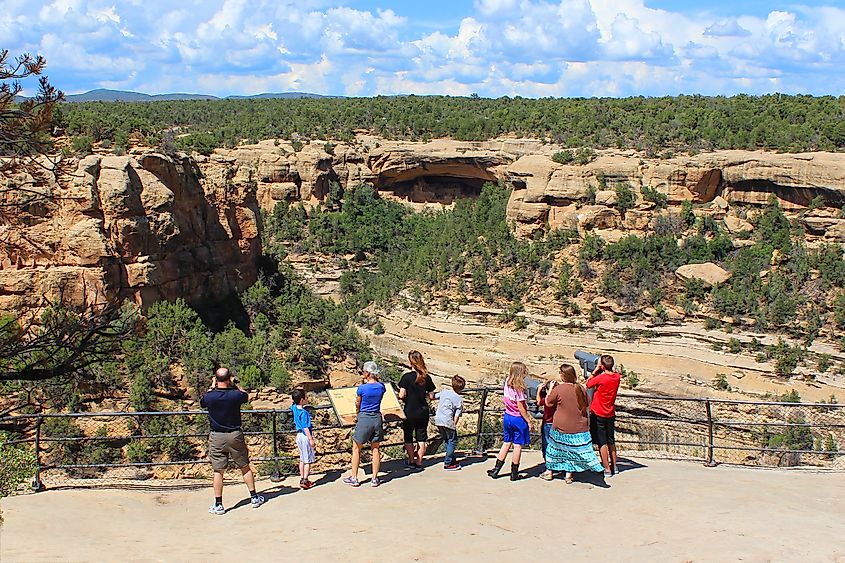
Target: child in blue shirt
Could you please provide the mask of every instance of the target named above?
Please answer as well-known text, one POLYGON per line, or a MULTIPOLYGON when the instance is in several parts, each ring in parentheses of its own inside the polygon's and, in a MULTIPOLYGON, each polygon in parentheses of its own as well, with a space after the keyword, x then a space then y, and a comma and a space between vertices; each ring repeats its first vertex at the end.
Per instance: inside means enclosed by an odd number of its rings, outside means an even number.
POLYGON ((299 469, 300 475, 300 487, 303 489, 309 489, 315 484, 309 480, 311 464, 315 462, 315 445, 313 437, 313 432, 311 415, 304 407, 307 403, 307 395, 305 391, 301 389, 295 389, 292 394, 293 403, 291 409, 295 426, 297 431, 296 442, 300 455, 299 469))

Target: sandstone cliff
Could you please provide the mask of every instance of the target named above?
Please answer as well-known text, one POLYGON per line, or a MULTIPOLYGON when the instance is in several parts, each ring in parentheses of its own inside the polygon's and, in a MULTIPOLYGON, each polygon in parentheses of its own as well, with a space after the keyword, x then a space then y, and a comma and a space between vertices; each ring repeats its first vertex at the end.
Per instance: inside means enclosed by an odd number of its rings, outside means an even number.
POLYGON ((229 150, 219 149, 209 157, 166 156, 141 149, 128 156, 91 155, 78 162, 70 180, 30 188, 46 193, 47 199, 25 205, 24 221, 1 227, 0 238, 17 240, 19 248, 0 257, 0 310, 11 310, 63 294, 75 303, 110 296, 130 297, 145 307, 156 300, 182 297, 194 305, 214 304, 256 280, 256 260, 260 253, 260 209, 271 210, 280 201, 314 204, 327 196, 334 181, 344 190, 361 182, 371 183, 383 194, 416 207, 451 205, 457 197, 478 195, 484 181, 503 182, 514 187, 507 213, 521 236, 547 227, 596 232, 608 239, 651 228, 657 211, 638 194, 643 185, 666 195, 672 204, 687 200, 700 204, 695 213, 709 213, 734 233, 751 229, 740 209, 761 205, 773 193, 788 211, 802 210, 819 195, 826 207, 803 212, 800 220, 810 236, 845 242, 845 221, 837 210, 845 201, 845 153, 784 154, 741 151, 725 151, 664 159, 648 159, 631 151, 602 151, 588 164, 557 164, 551 157, 561 148, 534 140, 507 139, 483 142, 440 140, 416 143, 385 140, 361 134, 352 142, 335 144, 314 140, 299 148, 282 141, 266 141, 229 150), (620 182, 630 183, 638 199, 636 207, 620 213, 612 189, 620 182), (587 201, 591 188, 606 188, 595 194, 595 205, 587 201))
POLYGON ((132 299, 144 307, 160 299, 183 298, 192 305, 222 300, 235 290, 251 285, 256 277, 256 259, 260 252, 258 205, 253 191, 240 185, 207 179, 192 158, 147 153, 134 156, 89 156, 81 160, 70 178, 50 186, 39 204, 23 210, 28 227, 15 233, 16 246, 3 253, 0 274, 0 309, 11 310, 37 305, 43 295, 52 300, 62 297, 71 303, 96 302, 112 296, 132 299))
MULTIPOLYGON (((759 151, 720 151, 666 159, 648 158, 632 151, 602 151, 588 164, 557 164, 551 157, 561 148, 531 140, 510 139, 482 142, 439 140, 423 143, 391 141, 360 135, 353 143, 328 146, 323 141, 313 141, 296 152, 289 143, 267 141, 230 150, 220 150, 200 164, 209 175, 229 178, 237 185, 253 182, 261 208, 270 210, 280 201, 315 203, 327 195, 331 181, 346 189, 360 182, 371 183, 384 194, 416 207, 451 205, 457 197, 477 195, 484 181, 503 182, 514 188, 508 211, 520 234, 528 235, 547 224, 554 228, 643 230, 653 214, 638 193, 643 186, 665 194, 672 205, 686 200, 705 205, 719 198, 732 207, 764 205, 772 193, 788 211, 804 210, 817 196, 830 208, 840 208, 845 201, 845 153, 776 154, 759 151), (632 185, 641 205, 624 217, 614 210, 613 188, 622 181, 632 185), (584 208, 590 190, 600 189, 594 208, 584 208)), ((803 218, 809 234, 845 240, 845 224, 833 211, 815 211, 803 218)), ((719 221, 729 215, 734 223, 738 217, 716 212, 719 221)))

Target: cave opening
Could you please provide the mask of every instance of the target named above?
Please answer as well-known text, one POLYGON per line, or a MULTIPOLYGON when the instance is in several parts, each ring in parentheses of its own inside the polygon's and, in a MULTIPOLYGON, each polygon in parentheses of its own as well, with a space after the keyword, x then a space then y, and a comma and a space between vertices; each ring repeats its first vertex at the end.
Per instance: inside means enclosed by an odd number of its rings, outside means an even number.
POLYGON ((431 175, 429 176, 421 176, 408 180, 396 182, 386 182, 377 186, 380 191, 391 192, 395 197, 413 204, 429 204, 433 203, 445 205, 452 205, 457 199, 466 198, 476 198, 480 195, 483 185, 490 180, 486 178, 475 178, 441 175, 431 175))
POLYGON ((794 187, 784 186, 770 180, 755 179, 751 180, 743 180, 732 183, 730 187, 735 192, 755 192, 767 194, 773 194, 783 201, 798 207, 807 207, 815 197, 821 196, 825 205, 839 207, 845 204, 845 197, 838 191, 821 187, 794 187))

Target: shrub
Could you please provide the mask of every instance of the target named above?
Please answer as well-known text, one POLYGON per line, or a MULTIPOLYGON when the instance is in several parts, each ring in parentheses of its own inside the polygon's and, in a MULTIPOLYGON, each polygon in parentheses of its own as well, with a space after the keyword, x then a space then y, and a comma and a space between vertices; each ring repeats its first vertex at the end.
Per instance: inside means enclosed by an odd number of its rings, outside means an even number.
POLYGON ((829 452, 839 452, 838 444, 832 433, 828 433, 824 443, 824 451, 829 452))
POLYGON ((575 163, 581 165, 585 165, 592 161, 596 158, 596 153, 592 148, 582 147, 575 156, 575 163))
POLYGON ((662 325, 666 323, 669 319, 669 315, 667 310, 663 305, 658 303, 655 307, 655 312, 653 316, 652 321, 655 325, 662 325))
POLYGON ((809 203, 807 207, 808 210, 814 210, 819 209, 825 207, 825 199, 822 195, 818 195, 814 197, 809 203))
MULTIPOLYGON (((43 425, 42 432, 44 437, 57 438, 79 438, 84 437, 84 433, 73 418, 51 417, 46 419, 43 425)), ((72 465, 77 463, 82 447, 81 441, 60 441, 56 442, 52 442, 49 449, 49 458, 52 463, 59 465, 72 465)))
POLYGON ((180 137, 175 140, 176 147, 185 150, 193 150, 200 154, 207 156, 211 155, 218 144, 217 139, 209 133, 194 133, 180 137))
POLYGON ((727 391, 731 391, 732 389, 729 383, 725 374, 719 373, 714 379, 713 385, 715 389, 727 391))
POLYGON ((240 369, 240 383, 243 388, 247 390, 254 390, 261 389, 269 381, 257 366, 253 365, 247 365, 240 369))
POLYGON ((279 391, 285 392, 290 390, 291 380, 291 375, 286 366, 278 362, 273 364, 270 370, 270 385, 279 391))
POLYGON ((596 202, 596 198, 597 190, 596 186, 591 183, 587 185, 586 192, 586 200, 590 205, 594 205, 596 202))
POLYGON ((196 432, 183 416, 175 415, 151 418, 144 423, 144 434, 150 436, 163 436, 147 439, 150 453, 162 453, 171 461, 189 460, 195 456, 196 450, 195 445, 184 435, 196 432))
POLYGON ((575 156, 572 151, 568 150, 557 152, 552 156, 552 160, 557 163, 562 164, 570 164, 575 160, 575 156))
POLYGON ((677 214, 673 212, 667 212, 656 216, 654 223, 654 233, 658 236, 679 236, 683 231, 683 223, 681 217, 677 214))
POLYGON ((572 266, 567 262, 563 262, 561 265, 556 292, 556 297, 560 300, 570 297, 574 297, 578 295, 582 288, 580 281, 574 277, 574 272, 572 266))
POLYGON ((668 195, 661 193, 655 188, 643 185, 641 188, 641 193, 645 201, 654 203, 658 209, 665 209, 668 205, 668 195))
POLYGON ((775 358, 775 373, 780 376, 789 376, 793 374, 799 363, 803 354, 801 348, 796 346, 792 346, 780 339, 778 343, 774 348, 772 356, 775 358))
POLYGON ((96 432, 93 439, 86 440, 82 449, 80 457, 82 462, 86 464, 110 464, 119 461, 121 454, 120 448, 115 447, 106 439, 108 435, 107 428, 104 424, 96 432))
POLYGON ((622 378, 623 382, 628 388, 633 389, 637 387, 640 383, 639 375, 636 371, 630 370, 632 371, 627 370, 624 366, 620 364, 619 368, 622 378))
POLYGON ((126 456, 128 461, 132 463, 149 463, 152 459, 149 449, 143 438, 129 443, 126 448, 126 456))
POLYGON ((35 473, 36 465, 36 457, 33 448, 25 444, 9 445, 0 442, 0 458, 2 462, 0 466, 0 498, 6 497, 17 491, 20 485, 32 479, 35 473))
POLYGON ((686 228, 690 228, 695 224, 696 218, 693 212, 693 206, 691 201, 686 200, 681 203, 681 219, 683 224, 686 228))
POLYGON ((621 182, 616 185, 615 190, 617 199, 616 208, 624 215, 626 211, 634 207, 636 203, 636 198, 633 190, 629 183, 625 182, 621 182))
POLYGON ((704 325, 707 330, 712 330, 717 328, 721 325, 718 319, 707 317, 704 322, 704 325))
POLYGON ((91 137, 86 135, 78 136, 72 139, 72 150, 77 153, 83 155, 90 154, 93 149, 93 142, 91 137))
POLYGON ((604 255, 606 244, 602 238, 589 232, 585 237, 579 252, 579 258, 588 261, 595 261, 601 259, 604 255))
MULTIPOLYGON (((770 437, 768 447, 776 449, 783 448, 793 450, 809 450, 813 449, 813 438, 810 428, 803 426, 789 426, 784 432, 776 434, 770 437)), ((802 413, 793 413, 787 417, 787 423, 799 425, 806 423, 806 419, 802 413)))

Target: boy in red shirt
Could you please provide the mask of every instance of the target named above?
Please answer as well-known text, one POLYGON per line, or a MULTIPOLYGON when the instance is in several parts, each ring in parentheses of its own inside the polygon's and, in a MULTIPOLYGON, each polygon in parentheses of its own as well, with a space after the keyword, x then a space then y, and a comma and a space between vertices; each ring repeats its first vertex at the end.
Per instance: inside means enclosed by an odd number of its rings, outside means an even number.
POLYGON ((591 414, 590 421, 590 429, 593 442, 599 445, 599 451, 606 478, 617 472, 617 455, 615 443, 615 401, 620 383, 621 375, 613 370, 615 361, 612 356, 604 354, 601 358, 591 376, 586 382, 586 386, 591 389, 596 388, 590 407, 591 414))

